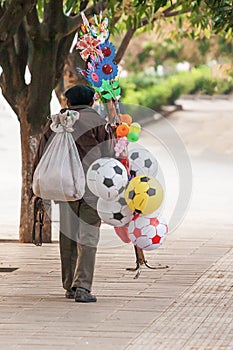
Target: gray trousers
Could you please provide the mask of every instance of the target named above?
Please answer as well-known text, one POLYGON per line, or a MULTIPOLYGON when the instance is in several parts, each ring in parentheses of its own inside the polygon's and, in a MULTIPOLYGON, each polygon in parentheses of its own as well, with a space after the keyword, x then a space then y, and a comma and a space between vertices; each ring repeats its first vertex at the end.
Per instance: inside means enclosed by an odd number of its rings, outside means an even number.
POLYGON ((97 211, 81 200, 82 201, 68 202, 63 202, 59 204, 60 208, 60 255, 61 259, 62 281, 64 289, 69 290, 73 289, 74 291, 77 287, 81 287, 91 291, 95 265, 95 261, 101 221, 98 215, 97 211))

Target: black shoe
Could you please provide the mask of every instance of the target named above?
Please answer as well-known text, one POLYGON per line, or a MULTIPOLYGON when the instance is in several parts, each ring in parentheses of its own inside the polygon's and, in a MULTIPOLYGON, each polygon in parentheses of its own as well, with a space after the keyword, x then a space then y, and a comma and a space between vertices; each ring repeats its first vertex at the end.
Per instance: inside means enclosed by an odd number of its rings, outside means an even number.
POLYGON ((65 294, 65 297, 68 299, 74 299, 75 297, 75 292, 71 290, 67 290, 65 294))
POLYGON ((75 294, 75 301, 78 302, 86 303, 91 302, 96 302, 97 300, 97 298, 88 291, 84 289, 80 288, 77 288, 75 294))

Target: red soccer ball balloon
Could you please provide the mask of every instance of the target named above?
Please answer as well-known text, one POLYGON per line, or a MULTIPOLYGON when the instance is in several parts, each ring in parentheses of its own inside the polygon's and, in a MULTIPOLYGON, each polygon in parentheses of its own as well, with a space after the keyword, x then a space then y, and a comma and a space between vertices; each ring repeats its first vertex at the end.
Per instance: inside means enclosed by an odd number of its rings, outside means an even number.
POLYGON ((163 218, 154 216, 157 214, 153 213, 152 214, 144 216, 139 215, 134 217, 129 224, 128 229, 130 239, 133 244, 140 248, 144 250, 152 250, 158 248, 164 242, 166 234, 168 233, 168 227, 165 220, 163 218))

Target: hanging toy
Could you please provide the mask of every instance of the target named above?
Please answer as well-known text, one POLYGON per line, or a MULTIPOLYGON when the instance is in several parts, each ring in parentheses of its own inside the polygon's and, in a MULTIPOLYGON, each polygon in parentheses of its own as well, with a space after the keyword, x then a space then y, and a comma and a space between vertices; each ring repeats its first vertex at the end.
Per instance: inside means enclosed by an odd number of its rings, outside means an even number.
POLYGON ((88 62, 88 68, 89 69, 85 70, 78 69, 85 79, 89 81, 92 85, 96 87, 100 87, 102 85, 102 81, 100 76, 99 75, 96 70, 96 64, 99 64, 96 62, 88 62))
POLYGON ((127 124, 122 124, 118 125, 116 129, 116 133, 117 137, 122 137, 127 136, 129 132, 129 128, 127 124))
POLYGON ((131 210, 141 214, 150 214, 156 210, 161 206, 164 196, 163 189, 161 185, 158 180, 151 176, 147 175, 140 175, 133 178, 129 183, 125 191, 125 198, 127 203, 131 210))
POLYGON ((131 124, 129 128, 129 132, 133 132, 140 133, 141 131, 141 127, 139 123, 135 122, 131 123, 131 124))
POLYGON ((120 98, 121 87, 120 89, 118 80, 111 81, 103 79, 101 87, 97 88, 96 89, 96 90, 99 94, 100 95, 102 100, 111 100, 113 99, 115 101, 120 98))
POLYGON ((103 57, 103 53, 102 52, 98 47, 101 41, 98 39, 92 37, 91 34, 87 33, 89 34, 85 34, 80 38, 79 38, 75 48, 80 50, 80 54, 83 60, 86 61, 87 61, 90 56, 93 59, 95 59, 96 55, 102 57, 103 57))
POLYGON ((116 51, 115 47, 111 42, 107 41, 103 42, 105 43, 100 44, 100 46, 99 46, 102 52, 104 57, 108 57, 110 59, 114 59, 115 55, 116 55, 116 51))
POLYGON ((157 177, 156 176, 158 172, 158 162, 154 156, 150 151, 145 148, 135 148, 129 151, 130 170, 130 174, 135 177, 135 176, 142 175, 149 175, 155 177, 157 177))
POLYGON ((128 179, 131 179, 130 170, 130 164, 128 158, 129 157, 123 157, 118 160, 125 166, 125 167, 127 171, 128 175, 128 179))
POLYGON ((94 18, 95 24, 90 26, 90 31, 94 38, 95 37, 96 37, 103 43, 107 40, 109 36, 108 23, 108 18, 104 18, 102 21, 102 10, 99 15, 99 21, 98 19, 96 15, 97 14, 94 14, 94 18))
POLYGON ((96 71, 101 78, 101 80, 112 80, 117 76, 118 72, 118 67, 114 61, 110 58, 108 57, 104 57, 98 64, 96 71))
POLYGON ((127 136, 128 141, 133 142, 134 142, 138 141, 139 137, 139 134, 136 132, 129 132, 127 136))
POLYGON ((164 241, 168 232, 168 227, 166 222, 163 217, 158 216, 156 212, 152 213, 152 214, 144 216, 135 216, 130 222, 128 227, 128 231, 129 237, 133 244, 142 249, 147 250, 153 250, 159 248, 164 241))
POLYGON ((126 137, 120 137, 117 142, 114 148, 116 157, 118 158, 121 154, 122 153, 126 150, 128 145, 128 141, 126 137))
POLYGON ((123 122, 129 125, 130 126, 132 122, 132 117, 128 114, 120 114, 120 118, 121 122, 123 122))

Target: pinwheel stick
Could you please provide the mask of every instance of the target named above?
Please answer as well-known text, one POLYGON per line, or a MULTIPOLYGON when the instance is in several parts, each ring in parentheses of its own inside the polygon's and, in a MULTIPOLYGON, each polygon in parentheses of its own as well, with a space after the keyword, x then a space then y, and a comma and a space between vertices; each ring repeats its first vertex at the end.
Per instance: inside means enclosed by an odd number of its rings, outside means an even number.
POLYGON ((112 100, 108 100, 106 103, 107 112, 109 121, 111 124, 115 125, 120 122, 118 111, 118 102, 116 106, 116 102, 111 99, 112 100))

